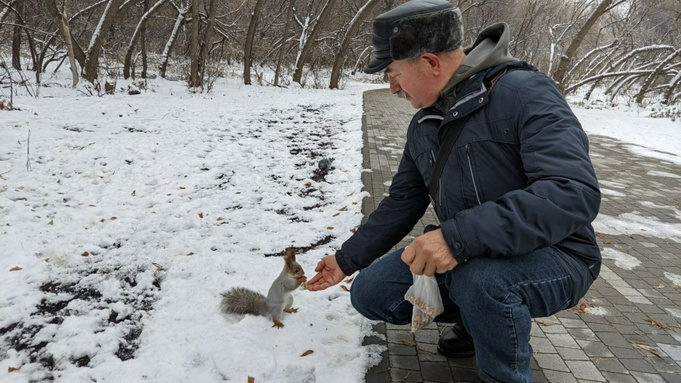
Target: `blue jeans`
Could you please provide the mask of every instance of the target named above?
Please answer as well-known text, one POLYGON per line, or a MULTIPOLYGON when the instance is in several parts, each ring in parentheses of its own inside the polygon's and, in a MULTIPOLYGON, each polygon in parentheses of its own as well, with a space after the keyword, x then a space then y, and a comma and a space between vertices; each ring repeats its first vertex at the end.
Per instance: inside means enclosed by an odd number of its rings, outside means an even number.
MULTIPOLYGON (((587 266, 579 261, 566 262, 567 255, 553 248, 544 248, 524 255, 509 257, 475 257, 445 273, 436 275, 445 310, 435 321, 449 323, 462 323, 473 338, 479 375, 485 382, 532 382, 530 334, 531 318, 548 316, 575 305, 586 292, 593 281, 587 266)), ((351 290, 351 300, 354 307, 367 318, 397 324, 410 324, 413 306, 403 298, 413 280, 410 270, 400 258, 403 248, 382 258, 360 272, 354 280, 351 290)))

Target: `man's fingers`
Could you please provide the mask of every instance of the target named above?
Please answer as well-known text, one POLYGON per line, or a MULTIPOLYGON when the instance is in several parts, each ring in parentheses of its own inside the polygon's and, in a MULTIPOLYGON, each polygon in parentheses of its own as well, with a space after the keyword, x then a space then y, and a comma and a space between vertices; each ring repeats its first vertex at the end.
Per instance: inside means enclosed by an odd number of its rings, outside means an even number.
POLYGON ((427 263, 424 268, 423 274, 428 277, 430 277, 434 275, 436 271, 436 267, 437 268, 435 263, 427 263))
POLYGON ((329 287, 330 287, 330 284, 326 282, 322 283, 321 283, 313 285, 308 284, 308 290, 313 291, 319 291, 324 290, 329 287))
POLYGON ((308 285, 317 283, 322 277, 321 273, 317 274, 313 277, 313 278, 308 281, 308 285))
POLYGON ((415 252, 413 246, 407 246, 403 251, 401 257, 402 261, 409 265, 411 265, 414 261, 416 253, 415 252))

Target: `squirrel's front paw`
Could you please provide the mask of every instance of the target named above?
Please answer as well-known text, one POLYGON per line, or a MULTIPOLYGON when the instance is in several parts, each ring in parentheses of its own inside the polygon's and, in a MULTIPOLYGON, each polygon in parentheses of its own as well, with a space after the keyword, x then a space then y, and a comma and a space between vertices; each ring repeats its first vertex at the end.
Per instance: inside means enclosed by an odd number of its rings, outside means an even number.
POLYGON ((286 309, 282 310, 285 312, 290 313, 297 313, 299 309, 291 307, 293 308, 286 309))
POLYGON ((277 320, 274 320, 273 323, 274 323, 272 327, 281 328, 285 327, 284 326, 284 325, 281 321, 277 320))

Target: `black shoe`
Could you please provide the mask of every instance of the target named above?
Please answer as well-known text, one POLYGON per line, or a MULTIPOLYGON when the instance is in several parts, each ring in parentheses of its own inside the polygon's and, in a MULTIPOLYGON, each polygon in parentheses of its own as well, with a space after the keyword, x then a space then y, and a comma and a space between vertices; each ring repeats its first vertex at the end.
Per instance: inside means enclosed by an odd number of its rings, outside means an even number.
POLYGON ((443 333, 438 342, 438 352, 443 355, 450 358, 463 358, 473 356, 475 353, 474 344, 472 338, 461 324, 457 323, 443 333))

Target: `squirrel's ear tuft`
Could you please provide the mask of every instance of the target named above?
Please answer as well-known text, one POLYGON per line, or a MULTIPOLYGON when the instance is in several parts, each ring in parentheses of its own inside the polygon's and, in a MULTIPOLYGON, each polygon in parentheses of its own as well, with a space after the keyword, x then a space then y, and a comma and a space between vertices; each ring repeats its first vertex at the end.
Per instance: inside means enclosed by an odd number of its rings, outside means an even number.
POLYGON ((285 252, 285 255, 287 262, 295 262, 295 252, 293 248, 291 247, 292 248, 287 248, 285 252))

